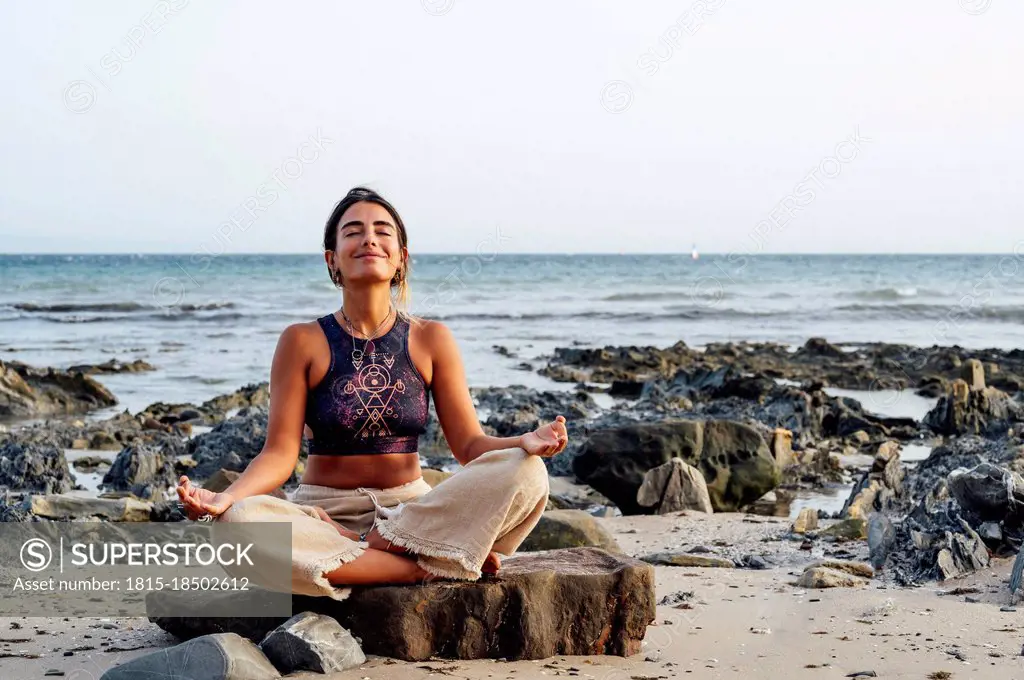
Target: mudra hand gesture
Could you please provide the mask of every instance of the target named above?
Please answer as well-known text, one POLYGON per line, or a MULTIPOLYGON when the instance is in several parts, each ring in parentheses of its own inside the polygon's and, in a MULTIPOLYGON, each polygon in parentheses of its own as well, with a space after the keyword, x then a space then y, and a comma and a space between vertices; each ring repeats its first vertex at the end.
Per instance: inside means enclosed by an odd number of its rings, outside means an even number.
POLYGON ((544 457, 550 457, 564 450, 568 440, 566 425, 566 419, 559 414, 553 422, 540 426, 535 430, 521 436, 520 445, 528 454, 544 457))
POLYGON ((176 490, 180 501, 180 506, 184 514, 191 520, 197 520, 206 515, 215 518, 225 512, 236 501, 232 495, 224 492, 218 493, 196 486, 183 474, 179 479, 179 484, 176 490))

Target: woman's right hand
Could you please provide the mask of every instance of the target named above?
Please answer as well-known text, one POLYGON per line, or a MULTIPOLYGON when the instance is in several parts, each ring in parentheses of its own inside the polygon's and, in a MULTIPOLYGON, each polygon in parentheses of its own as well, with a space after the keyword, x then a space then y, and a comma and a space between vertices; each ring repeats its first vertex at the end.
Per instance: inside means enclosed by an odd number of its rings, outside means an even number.
POLYGON ((179 479, 179 484, 176 490, 181 501, 184 514, 191 520, 197 520, 202 516, 208 514, 214 517, 219 516, 231 507, 235 500, 231 494, 224 492, 217 493, 198 487, 191 483, 187 476, 182 475, 179 479))

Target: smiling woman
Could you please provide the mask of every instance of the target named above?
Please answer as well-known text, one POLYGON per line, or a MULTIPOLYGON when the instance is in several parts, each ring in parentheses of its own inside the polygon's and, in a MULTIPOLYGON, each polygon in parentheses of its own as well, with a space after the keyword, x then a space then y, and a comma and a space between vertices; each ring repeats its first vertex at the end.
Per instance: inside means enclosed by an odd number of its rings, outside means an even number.
POLYGON ((219 495, 197 488, 184 476, 177 491, 191 519, 208 515, 225 522, 285 521, 292 523, 291 546, 257 545, 255 559, 291 561, 292 592, 345 598, 351 585, 418 582, 430 578, 475 579, 500 567, 500 554, 512 554, 535 526, 547 503, 548 471, 539 457, 560 453, 568 443, 564 416, 517 437, 490 437, 483 432, 470 395, 458 347, 448 327, 438 322, 413 317, 407 313, 409 260, 407 229, 395 208, 376 192, 357 186, 337 204, 327 221, 323 237, 324 259, 330 278, 343 293, 342 308, 313 322, 294 324, 283 331, 272 365, 269 425, 264 448, 235 482, 219 495), (417 444, 427 422, 431 393, 445 439, 463 469, 433 489, 422 479, 417 444), (300 485, 290 501, 269 496, 295 469, 304 428, 312 432, 309 457, 300 485))

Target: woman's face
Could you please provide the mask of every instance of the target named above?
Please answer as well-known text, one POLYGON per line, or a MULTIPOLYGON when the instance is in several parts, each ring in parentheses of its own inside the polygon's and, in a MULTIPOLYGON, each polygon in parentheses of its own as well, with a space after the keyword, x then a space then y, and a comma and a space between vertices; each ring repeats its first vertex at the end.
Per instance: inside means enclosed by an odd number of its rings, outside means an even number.
POLYGON ((348 208, 339 221, 335 252, 325 254, 333 269, 340 272, 345 284, 358 283, 390 282, 406 257, 405 249, 400 245, 398 228, 389 212, 381 206, 370 202, 359 202, 348 208))

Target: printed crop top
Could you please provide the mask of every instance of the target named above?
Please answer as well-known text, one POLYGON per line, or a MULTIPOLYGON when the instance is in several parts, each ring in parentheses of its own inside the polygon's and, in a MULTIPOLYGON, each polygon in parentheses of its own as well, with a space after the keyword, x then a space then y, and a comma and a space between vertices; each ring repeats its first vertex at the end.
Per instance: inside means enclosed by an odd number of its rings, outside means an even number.
POLYGON ((429 390, 419 371, 412 362, 408 347, 410 325, 408 319, 399 316, 389 333, 369 341, 354 337, 342 328, 332 313, 316 319, 327 337, 331 352, 331 361, 327 374, 307 395, 305 419, 313 434, 308 450, 311 455, 353 455, 418 452, 418 438, 425 430, 428 416, 429 390))

